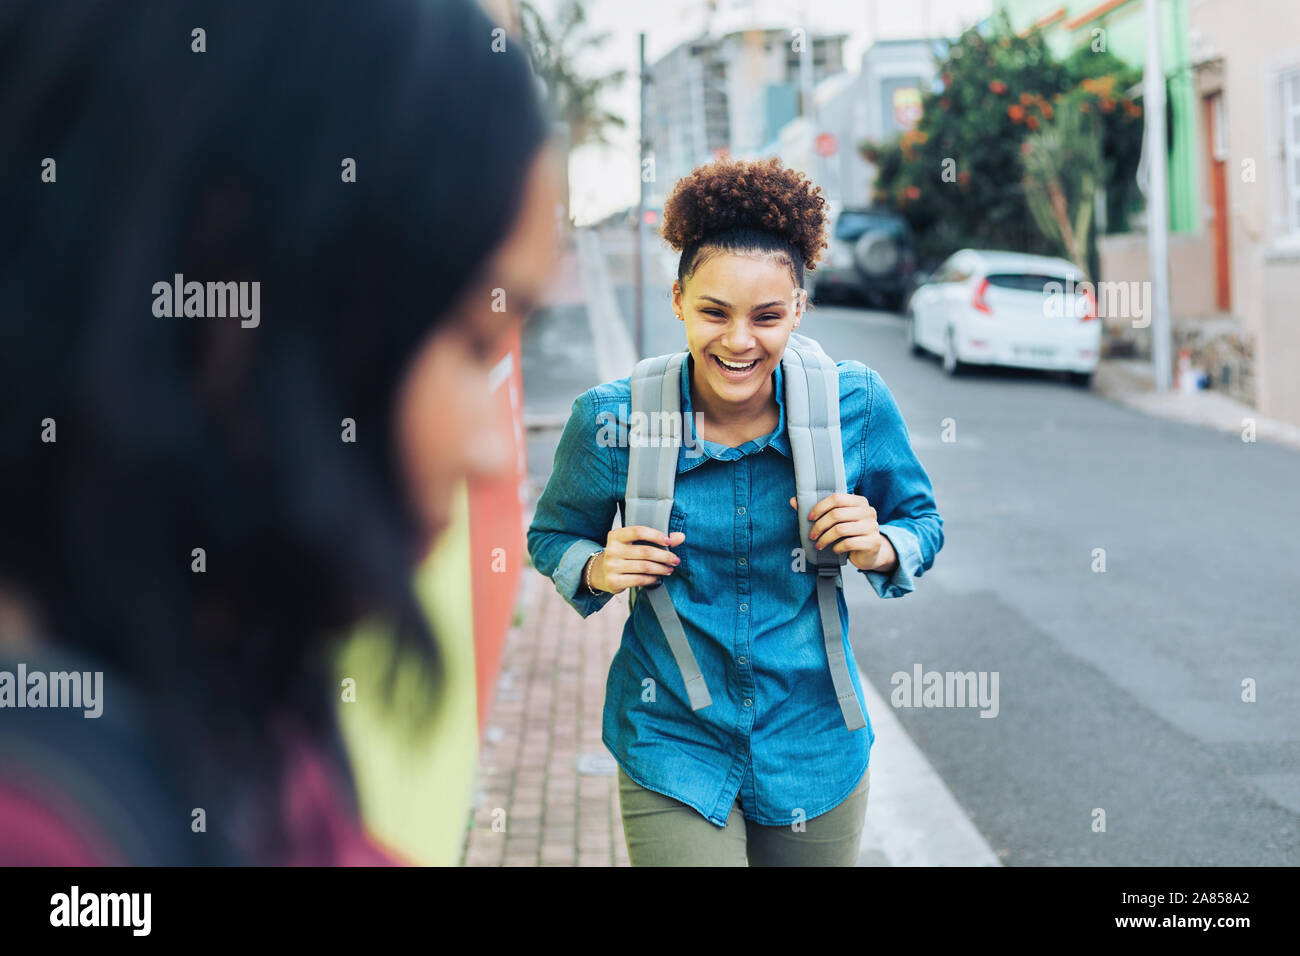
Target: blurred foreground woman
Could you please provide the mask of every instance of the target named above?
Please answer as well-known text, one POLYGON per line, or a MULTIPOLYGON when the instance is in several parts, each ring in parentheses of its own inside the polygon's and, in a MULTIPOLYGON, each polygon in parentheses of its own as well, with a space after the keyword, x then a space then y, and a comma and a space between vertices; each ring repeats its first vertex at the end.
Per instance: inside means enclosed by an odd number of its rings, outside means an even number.
POLYGON ((492 474, 507 464, 490 410, 488 372, 504 341, 545 287, 555 254, 556 167, 525 55, 494 42, 495 24, 470 0, 330 0, 292 9, 253 0, 149 5, 11 0, 0 7, 0 680, 0 864, 392 863, 364 833, 334 716, 328 649, 360 620, 381 619, 395 627, 437 686, 441 656, 411 590, 411 571, 447 523, 454 490, 463 477, 492 474))

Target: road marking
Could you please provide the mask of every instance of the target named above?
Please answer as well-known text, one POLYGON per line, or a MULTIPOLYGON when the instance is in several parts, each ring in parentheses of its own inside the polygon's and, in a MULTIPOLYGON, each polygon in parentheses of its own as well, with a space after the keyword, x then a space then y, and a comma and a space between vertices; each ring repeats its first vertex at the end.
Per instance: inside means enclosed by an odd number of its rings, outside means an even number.
POLYGON ((876 738, 871 751, 868 806, 857 865, 930 866, 1001 866, 1001 862, 931 765, 904 730, 893 709, 859 669, 867 709, 876 738))

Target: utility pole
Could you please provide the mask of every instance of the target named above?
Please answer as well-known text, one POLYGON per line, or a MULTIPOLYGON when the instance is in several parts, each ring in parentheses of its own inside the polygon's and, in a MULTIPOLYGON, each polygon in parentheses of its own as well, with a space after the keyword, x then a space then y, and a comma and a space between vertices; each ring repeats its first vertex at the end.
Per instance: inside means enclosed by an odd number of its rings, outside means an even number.
POLYGON ((643 294, 644 272, 644 245, 643 240, 646 199, 646 187, 644 167, 648 144, 646 129, 646 91, 647 81, 646 58, 646 34, 642 31, 639 35, 639 79, 640 83, 639 100, 639 147, 637 174, 639 182, 637 211, 634 238, 635 246, 634 253, 635 271, 634 322, 636 356, 639 361, 644 355, 644 315, 643 294))
POLYGON ((815 123, 815 108, 813 92, 814 88, 812 39, 807 12, 807 5, 804 1, 800 6, 800 25, 804 34, 799 60, 802 115, 809 123, 815 136, 817 130, 810 125, 815 123))
POLYGON ((801 114, 805 121, 808 136, 810 173, 825 190, 827 183, 826 173, 829 160, 821 155, 817 148, 817 138, 821 132, 819 118, 815 100, 815 85, 813 55, 813 40, 806 0, 802 0, 799 7, 800 23, 803 33, 803 41, 799 60, 802 109, 801 114))
POLYGON ((1161 56, 1161 39, 1158 0, 1145 0, 1147 47, 1144 75, 1144 105, 1146 148, 1148 167, 1147 224, 1149 265, 1152 285, 1151 308, 1151 331, 1155 386, 1160 392, 1172 388, 1172 377, 1168 255, 1168 200, 1165 87, 1161 56))

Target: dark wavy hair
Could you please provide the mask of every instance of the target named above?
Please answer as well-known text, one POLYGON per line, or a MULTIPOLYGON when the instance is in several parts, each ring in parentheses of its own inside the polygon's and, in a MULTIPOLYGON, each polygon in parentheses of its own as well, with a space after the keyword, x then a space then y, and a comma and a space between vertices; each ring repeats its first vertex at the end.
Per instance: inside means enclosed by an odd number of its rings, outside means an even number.
POLYGON ((269 808, 282 756, 268 727, 286 718, 323 740, 335 733, 326 652, 331 639, 372 614, 391 622, 431 675, 441 673, 440 657, 411 590, 420 530, 399 475, 391 428, 397 388, 412 357, 507 234, 518 214, 526 170, 548 135, 531 68, 512 38, 506 53, 493 51, 493 22, 470 0, 319 0, 307 6, 258 0, 152 2, 7 0, 0 7, 0 149, 0 581, 35 606, 52 642, 100 659, 141 691, 181 777, 232 795, 257 786, 269 808), (246 329, 235 319, 154 316, 153 285, 181 273, 189 280, 261 281, 261 325, 246 329), (190 571, 195 547, 206 549, 206 574, 190 571), (356 421, 356 443, 340 441, 343 418, 356 421), (341 181, 342 160, 356 159, 356 183, 341 181), (192 50, 193 29, 206 30, 206 53, 192 50), (57 441, 41 441, 43 420, 54 419, 57 441), (56 182, 41 180, 46 157, 56 160, 56 182))

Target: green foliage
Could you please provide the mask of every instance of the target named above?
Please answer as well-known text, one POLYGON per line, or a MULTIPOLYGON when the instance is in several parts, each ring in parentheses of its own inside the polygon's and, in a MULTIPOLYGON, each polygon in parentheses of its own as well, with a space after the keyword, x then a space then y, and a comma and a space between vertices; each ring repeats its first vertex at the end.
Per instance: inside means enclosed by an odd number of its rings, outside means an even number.
MULTIPOLYGON (((1073 89, 1083 92, 1079 99, 1097 107, 1093 115, 1100 119, 1100 140, 1103 168, 1102 184, 1105 189, 1107 232, 1127 232, 1129 215, 1144 204, 1136 182, 1136 174, 1142 150, 1143 128, 1140 108, 1125 94, 1142 82, 1141 70, 1130 66, 1109 52, 1094 52, 1086 45, 1075 50, 1066 60, 1064 66, 1073 89), (1083 81, 1095 81, 1102 86, 1096 87, 1083 81)), ((1167 123, 1167 129, 1172 131, 1172 123, 1167 123)))
MULTIPOLYGON (((877 165, 876 198, 905 214, 915 232, 921 261, 931 265, 964 245, 1053 254, 1065 252, 1060 233, 1044 232, 1042 219, 1033 215, 1025 188, 1024 150, 1028 139, 1058 123, 1058 110, 1077 111, 1082 103, 1098 110, 1103 170, 1093 178, 1091 190, 1105 184, 1121 222, 1131 198, 1130 187, 1141 140, 1141 122, 1134 122, 1132 103, 1123 97, 1135 72, 1109 53, 1076 52, 1064 63, 1055 59, 1036 28, 1022 37, 1013 30, 1005 11, 999 11, 984 36, 976 27, 965 31, 936 65, 943 89, 922 95, 923 116, 916 127, 887 142, 862 144, 863 155, 877 165), (1104 114, 1099 110, 1103 97, 1110 103, 1104 114)), ((1078 187, 1086 184, 1077 171, 1084 151, 1076 141, 1075 116, 1052 135, 1073 157, 1066 165, 1075 172, 1078 187)), ((1071 222, 1077 225, 1080 198, 1076 195, 1071 222)), ((1081 238, 1088 249, 1092 231, 1088 223, 1081 238)))
POLYGON ((623 117, 602 107, 599 101, 605 88, 620 85, 627 79, 628 70, 620 69, 596 75, 587 75, 578 64, 606 44, 612 35, 609 31, 590 33, 584 4, 579 0, 563 0, 553 15, 544 15, 528 0, 521 0, 518 8, 523 38, 535 71, 542 83, 548 113, 553 119, 567 122, 571 149, 586 143, 609 144, 608 132, 611 127, 625 128, 627 124, 623 117))
MULTIPOLYGON (((1069 259, 1087 273, 1093 273, 1089 266, 1089 240, 1097 187, 1102 171, 1098 116, 1094 111, 1080 109, 1077 104, 1068 102, 1056 111, 1055 118, 1025 140, 1023 147, 1024 190, 1027 203, 1040 232, 1057 247, 1055 251, 1069 259)), ((1078 98, 1073 94, 1066 100, 1078 98)))

